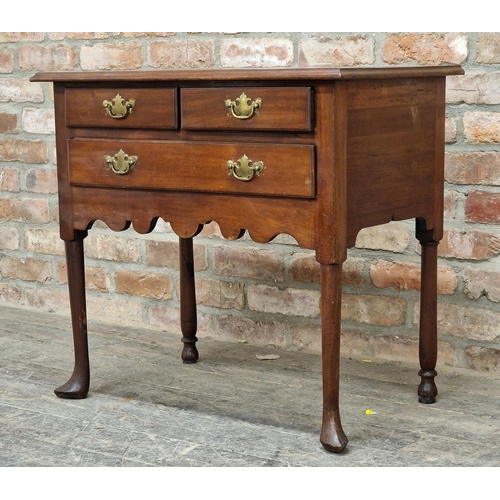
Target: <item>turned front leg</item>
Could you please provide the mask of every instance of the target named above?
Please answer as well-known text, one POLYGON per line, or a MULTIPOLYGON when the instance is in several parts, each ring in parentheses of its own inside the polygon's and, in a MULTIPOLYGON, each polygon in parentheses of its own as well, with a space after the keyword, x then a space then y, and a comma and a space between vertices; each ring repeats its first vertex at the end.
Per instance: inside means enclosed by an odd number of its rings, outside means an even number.
POLYGON ((438 242, 426 235, 427 231, 422 234, 417 233, 422 247, 421 276, 419 351, 420 368, 419 375, 421 378, 421 382, 418 388, 418 397, 420 403, 429 404, 435 403, 438 392, 434 379, 438 375, 435 369, 437 360, 437 254, 438 242))
POLYGON ((180 315, 181 329, 183 336, 181 340, 184 344, 181 357, 184 363, 195 363, 199 357, 196 345, 197 339, 196 335, 197 329, 197 317, 195 287, 194 261, 193 254, 193 238, 179 238, 180 270, 180 315))
POLYGON ((323 383, 323 417, 320 441, 326 450, 339 453, 343 451, 347 444, 348 440, 342 428, 339 409, 339 384, 341 313, 342 279, 342 265, 329 265, 321 264, 321 312, 322 334, 322 361, 323 383))
POLYGON ((66 257, 70 306, 74 347, 74 370, 69 380, 63 385, 54 391, 59 398, 80 399, 87 397, 90 383, 90 373, 88 345, 85 286, 84 256, 83 243, 86 233, 82 232, 76 232, 74 241, 65 241, 66 257))

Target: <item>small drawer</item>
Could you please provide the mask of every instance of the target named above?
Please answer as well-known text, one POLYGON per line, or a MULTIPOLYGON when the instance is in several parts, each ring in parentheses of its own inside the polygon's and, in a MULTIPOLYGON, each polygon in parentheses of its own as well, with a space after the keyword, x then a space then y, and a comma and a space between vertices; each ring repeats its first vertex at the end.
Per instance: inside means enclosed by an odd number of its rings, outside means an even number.
POLYGON ((310 198, 314 196, 314 145, 239 144, 188 142, 83 139, 70 139, 69 147, 70 181, 71 185, 143 189, 156 189, 199 192, 235 193, 276 196, 310 198))
POLYGON ((287 88, 273 87, 230 87, 226 88, 181 89, 181 128, 194 130, 205 129, 300 131, 308 131, 312 129, 312 106, 311 101, 312 89, 308 87, 291 87, 287 88))
POLYGON ((66 90, 65 98, 66 102, 66 125, 76 127, 140 128, 173 129, 177 128, 177 115, 176 88, 128 88, 84 89, 72 88, 66 90))

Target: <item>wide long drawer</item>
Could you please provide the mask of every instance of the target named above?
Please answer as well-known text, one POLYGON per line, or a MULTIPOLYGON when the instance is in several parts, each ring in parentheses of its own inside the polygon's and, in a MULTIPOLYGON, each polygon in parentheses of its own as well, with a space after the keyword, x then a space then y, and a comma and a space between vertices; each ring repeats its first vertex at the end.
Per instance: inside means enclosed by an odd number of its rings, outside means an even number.
POLYGON ((142 141, 79 139, 71 139, 69 146, 70 183, 74 185, 106 187, 249 194, 309 198, 314 197, 314 145, 241 144, 168 141, 142 141))
POLYGON ((82 89, 77 88, 67 89, 65 94, 66 120, 66 126, 85 127, 138 128, 173 129, 177 127, 177 105, 176 90, 172 88, 155 87, 151 88, 98 88, 94 89, 90 88, 82 89))

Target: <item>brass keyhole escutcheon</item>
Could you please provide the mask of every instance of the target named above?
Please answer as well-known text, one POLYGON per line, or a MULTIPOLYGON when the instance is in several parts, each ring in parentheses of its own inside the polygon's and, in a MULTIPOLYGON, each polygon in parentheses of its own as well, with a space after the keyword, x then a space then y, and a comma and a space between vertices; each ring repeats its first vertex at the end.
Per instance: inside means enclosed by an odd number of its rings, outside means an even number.
POLYGON ((121 119, 125 117, 132 112, 132 110, 135 105, 135 99, 130 99, 127 101, 118 93, 115 98, 111 99, 111 101, 105 100, 103 101, 103 105, 106 111, 106 114, 110 116, 115 119, 121 119))
POLYGON ((227 167, 229 171, 229 175, 232 173, 235 178, 241 181, 249 181, 253 178, 254 174, 260 177, 260 174, 265 167, 262 161, 253 162, 244 154, 241 158, 236 161, 231 160, 227 161, 227 167))
POLYGON ((110 170, 119 175, 123 175, 129 172, 136 164, 138 160, 138 156, 134 156, 126 154, 121 148, 120 151, 113 156, 105 155, 104 157, 107 163, 110 170))
POLYGON ((240 97, 239 97, 234 100, 229 99, 225 100, 225 105, 230 111, 227 116, 232 116, 237 119, 243 120, 248 119, 254 115, 258 115, 260 109, 262 105, 262 98, 257 98, 253 101, 243 92, 240 97))

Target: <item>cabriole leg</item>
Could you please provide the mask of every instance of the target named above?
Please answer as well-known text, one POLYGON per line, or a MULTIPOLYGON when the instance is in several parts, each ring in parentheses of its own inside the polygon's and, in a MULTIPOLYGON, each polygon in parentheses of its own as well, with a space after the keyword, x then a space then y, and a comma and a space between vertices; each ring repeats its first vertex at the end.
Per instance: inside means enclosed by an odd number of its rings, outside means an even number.
POLYGON ((58 397, 72 399, 81 399, 87 396, 90 383, 90 372, 88 346, 86 307, 84 261, 83 241, 87 232, 75 232, 75 239, 71 241, 66 241, 65 245, 69 292, 75 359, 74 370, 69 380, 63 385, 54 391, 58 397))
POLYGON ((321 310, 322 332, 322 361, 323 383, 323 419, 320 440, 324 448, 328 451, 339 453, 343 451, 348 441, 341 424, 339 408, 339 379, 340 355, 341 307, 341 279, 342 265, 321 265, 321 310))
POLYGON ((181 340, 184 344, 181 357, 184 363, 196 363, 199 357, 196 345, 197 339, 196 335, 197 329, 197 315, 196 306, 195 283, 193 251, 193 238, 179 238, 180 270, 180 313, 181 329, 183 336, 181 340))

